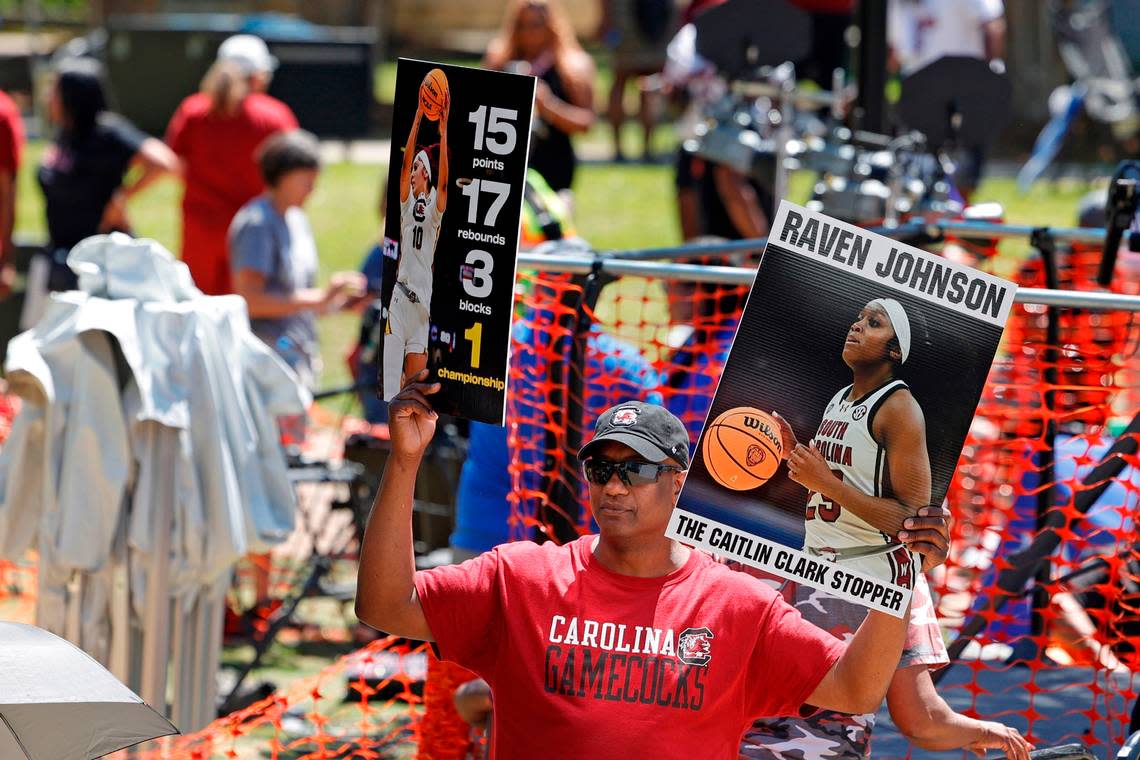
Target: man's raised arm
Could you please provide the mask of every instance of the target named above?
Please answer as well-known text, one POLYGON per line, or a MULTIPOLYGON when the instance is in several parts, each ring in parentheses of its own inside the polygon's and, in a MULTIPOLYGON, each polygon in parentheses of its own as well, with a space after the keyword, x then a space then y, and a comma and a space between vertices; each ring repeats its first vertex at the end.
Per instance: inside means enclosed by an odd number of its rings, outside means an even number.
POLYGON ((433 637, 416 594, 414 582, 415 570, 411 518, 417 472, 425 451, 434 434, 437 416, 426 397, 438 391, 439 383, 424 383, 429 371, 425 369, 412 379, 389 403, 389 421, 391 450, 365 532, 361 553, 355 609, 358 618, 374 628, 416 640, 432 641, 433 637))
POLYGON ((871 610, 848 644, 846 650, 805 701, 814 707, 852 714, 872 713, 877 711, 883 700, 900 661, 909 615, 909 605, 901 619, 883 612, 871 610))

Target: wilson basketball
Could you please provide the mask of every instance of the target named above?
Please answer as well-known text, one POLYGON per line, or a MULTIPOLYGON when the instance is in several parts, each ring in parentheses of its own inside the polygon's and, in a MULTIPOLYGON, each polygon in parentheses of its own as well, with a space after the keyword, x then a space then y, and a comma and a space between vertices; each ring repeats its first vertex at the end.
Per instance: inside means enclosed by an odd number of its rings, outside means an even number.
POLYGON ((702 443, 702 456, 705 467, 716 482, 728 489, 741 491, 754 489, 765 483, 774 475, 780 463, 783 451, 779 425, 771 415, 751 407, 736 407, 721 414, 706 427, 702 443))
POLYGON ((445 96, 448 90, 447 78, 441 69, 435 68, 428 72, 421 85, 419 92, 420 102, 426 116, 431 120, 438 120, 442 110, 445 96))

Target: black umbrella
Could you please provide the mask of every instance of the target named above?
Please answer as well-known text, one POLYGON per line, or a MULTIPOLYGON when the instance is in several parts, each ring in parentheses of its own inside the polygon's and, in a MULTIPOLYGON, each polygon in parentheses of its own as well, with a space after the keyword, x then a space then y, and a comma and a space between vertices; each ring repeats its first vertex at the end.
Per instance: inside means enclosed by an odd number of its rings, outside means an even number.
POLYGON ((903 80, 898 107, 899 118, 905 126, 923 133, 932 149, 942 148, 951 143, 960 146, 987 145, 997 136, 1008 120, 1011 108, 1011 85, 1007 77, 994 71, 986 61, 970 57, 948 56, 934 61, 903 80))
POLYGON ((753 67, 778 65, 786 61, 799 61, 808 55, 811 49, 811 22, 808 13, 784 0, 730 0, 700 14, 693 22, 697 32, 697 52, 715 65, 722 74, 729 77, 736 76, 753 67))

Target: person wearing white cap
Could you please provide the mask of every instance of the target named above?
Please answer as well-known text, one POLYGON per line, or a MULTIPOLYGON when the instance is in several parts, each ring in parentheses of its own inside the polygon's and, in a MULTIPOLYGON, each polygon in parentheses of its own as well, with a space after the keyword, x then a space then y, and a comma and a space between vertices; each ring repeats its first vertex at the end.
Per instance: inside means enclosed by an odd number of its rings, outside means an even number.
POLYGON ((898 370, 911 356, 913 342, 911 320, 899 300, 878 297, 866 304, 847 331, 841 357, 852 372, 852 383, 839 390, 829 402, 810 445, 799 444, 788 422, 777 415, 783 430, 789 477, 809 490, 805 519, 805 550, 907 587, 913 585, 914 571, 909 554, 896 538, 905 521, 931 500, 931 472, 923 412, 905 382, 897 377, 898 370))
POLYGON ((238 34, 230 37, 223 41, 217 52, 217 59, 233 62, 241 66, 247 75, 259 74, 267 78, 276 70, 279 61, 271 55, 266 44, 261 38, 247 34, 238 34))
POLYGON ((182 202, 183 216, 181 254, 199 288, 209 295, 220 295, 234 292, 226 232, 239 209, 262 192, 262 180, 255 156, 256 149, 272 135, 299 128, 297 119, 287 105, 265 93, 278 63, 261 39, 250 35, 237 35, 226 39, 218 49, 217 59, 202 80, 200 92, 190 95, 180 104, 167 129, 166 142, 184 162, 185 191, 182 202))
POLYGON ((417 111, 404 148, 399 187, 400 199, 400 234, 397 277, 388 307, 387 326, 383 341, 383 371, 384 399, 390 399, 399 392, 405 378, 414 376, 427 366, 427 356, 434 257, 442 220, 447 204, 448 173, 447 130, 451 94, 445 91, 443 104, 438 117, 439 137, 438 177, 433 177, 432 164, 427 150, 417 146, 419 129, 425 114, 422 103, 418 104, 417 111))

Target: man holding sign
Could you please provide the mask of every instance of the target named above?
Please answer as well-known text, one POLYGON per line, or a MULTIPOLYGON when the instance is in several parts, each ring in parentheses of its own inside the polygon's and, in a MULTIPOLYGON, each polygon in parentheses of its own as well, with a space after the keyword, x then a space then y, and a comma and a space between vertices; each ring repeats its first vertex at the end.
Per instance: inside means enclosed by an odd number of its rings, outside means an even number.
POLYGON ((416 150, 421 121, 425 117, 424 98, 420 99, 415 118, 404 149, 400 179, 400 252, 396 285, 388 309, 387 331, 383 345, 385 397, 395 396, 405 378, 413 376, 426 367, 435 251, 447 202, 448 171, 447 126, 450 107, 450 94, 446 79, 438 68, 426 75, 423 87, 437 86, 442 102, 429 118, 439 121, 440 140, 438 182, 433 184, 430 156, 425 149, 416 150))
MULTIPOLYGON (((492 686, 495 708, 493 744, 497 757, 578 757, 586 747, 605 747, 608 756, 642 753, 655 746, 675 756, 736 758, 745 724, 760 715, 795 715, 816 706, 854 713, 874 709, 880 704, 903 646, 905 621, 873 610, 846 644, 807 623, 768 586, 664 535, 689 464, 689 436, 680 420, 661 407, 634 401, 620 404, 600 415, 593 439, 579 452, 589 484, 589 502, 600 531, 560 547, 523 542, 504 545, 462 564, 415 572, 410 525, 416 474, 438 419, 428 398, 439 390, 422 372, 391 401, 390 414, 392 449, 363 542, 356 608, 361 620, 394 634, 437 642, 441 656, 475 671, 492 686)), ((944 558, 947 547, 940 518, 915 518, 911 548, 944 558)))

